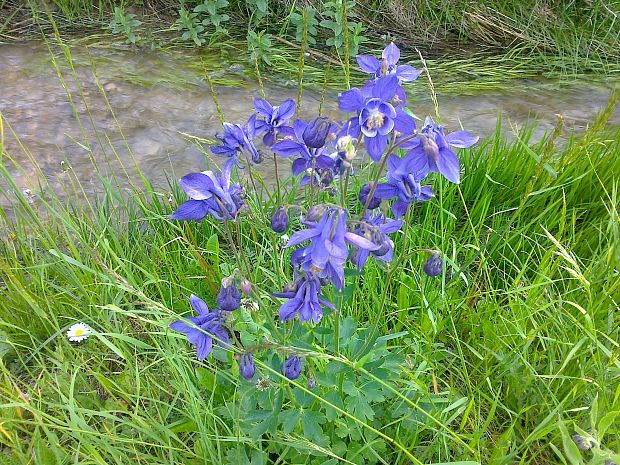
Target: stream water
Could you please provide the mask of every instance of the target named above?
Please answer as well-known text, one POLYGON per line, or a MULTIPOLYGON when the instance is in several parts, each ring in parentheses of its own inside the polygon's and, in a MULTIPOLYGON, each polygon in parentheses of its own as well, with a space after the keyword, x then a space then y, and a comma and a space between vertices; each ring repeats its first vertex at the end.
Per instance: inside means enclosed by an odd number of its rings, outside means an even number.
MULTIPOLYGON (((21 167, 10 165, 9 169, 20 188, 32 188, 34 181, 44 176, 59 196, 67 187, 66 170, 71 167, 86 189, 97 190, 96 163, 102 171, 113 170, 122 173, 120 158, 131 177, 138 173, 130 156, 129 147, 141 172, 158 187, 167 190, 167 178, 205 169, 208 162, 198 146, 186 134, 208 139, 221 130, 220 119, 210 91, 191 55, 106 49, 72 49, 71 53, 76 63, 74 76, 59 52, 55 52, 65 83, 64 87, 54 66, 48 49, 38 44, 0 45, 0 110, 4 124, 4 149, 21 167), (37 170, 31 160, 36 160, 37 170)), ((547 83, 526 82, 518 86, 500 91, 472 96, 438 95, 443 123, 449 130, 459 129, 461 122, 467 130, 483 137, 494 134, 499 115, 508 133, 536 117, 538 137, 555 125, 558 113, 564 116, 567 129, 583 130, 606 102, 612 85, 579 82, 569 86, 547 83)), ((234 87, 216 86, 217 98, 228 122, 245 122, 252 111, 252 98, 260 95, 259 86, 243 78, 237 66, 220 72, 236 76, 240 85, 234 87)), ((278 103, 287 98, 297 98, 297 89, 291 85, 265 77, 268 100, 278 103)), ((429 97, 422 97, 427 88, 424 83, 416 83, 409 107, 420 117, 435 113, 429 97)), ((320 92, 303 91, 300 116, 306 119, 316 115, 320 101, 320 92)), ((336 92, 328 92, 322 112, 333 119, 344 118, 337 108, 336 92)), ((264 163, 262 175, 268 182, 274 179, 271 163, 264 163)), ((611 124, 620 124, 620 116, 616 111, 611 124)), ((5 195, 0 205, 10 201, 5 195)), ((2 163, 9 164, 6 156, 2 163)))

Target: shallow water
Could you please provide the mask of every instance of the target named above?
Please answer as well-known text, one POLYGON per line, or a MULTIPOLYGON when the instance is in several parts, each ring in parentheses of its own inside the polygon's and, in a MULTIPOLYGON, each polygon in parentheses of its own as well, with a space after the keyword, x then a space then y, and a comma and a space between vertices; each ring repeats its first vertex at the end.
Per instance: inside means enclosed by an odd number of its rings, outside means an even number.
MULTIPOLYGON (((221 128, 218 112, 194 56, 105 49, 71 49, 77 75, 72 75, 60 52, 54 52, 66 83, 66 91, 51 61, 50 51, 39 44, 14 45, 0 45, 0 112, 4 119, 4 149, 22 168, 9 167, 20 189, 33 188, 33 181, 45 177, 57 195, 64 196, 69 184, 66 172, 70 166, 86 189, 96 191, 98 183, 95 163, 106 176, 110 169, 122 174, 121 161, 131 177, 136 178, 137 169, 130 155, 129 146, 137 165, 146 178, 164 191, 168 190, 167 178, 205 169, 208 162, 200 148, 187 137, 212 138, 221 128), (27 152, 42 170, 37 171, 27 152), (104 89, 113 115, 99 86, 104 89), (69 95, 80 119, 78 123, 69 95)), ((502 91, 473 96, 438 95, 443 123, 449 130, 459 129, 461 121, 466 129, 483 137, 494 134, 498 116, 502 117, 506 131, 521 127, 535 117, 538 121, 537 137, 554 127, 559 113, 565 117, 565 136, 570 129, 583 130, 607 100, 612 85, 585 83, 566 85, 528 82, 502 91)), ((245 122, 252 111, 252 98, 261 94, 258 86, 244 78, 238 66, 232 66, 227 70, 216 71, 215 75, 233 75, 241 86, 236 87, 216 86, 217 98, 228 122, 245 122)), ((424 82, 412 85, 409 107, 420 117, 435 113, 424 82)), ((297 89, 265 76, 267 99, 276 102, 297 97, 297 89)), ((320 92, 303 91, 300 116, 309 119, 317 113, 321 97, 320 92)), ((334 119, 343 119, 336 105, 336 93, 329 92, 324 105, 324 114, 334 119)), ((261 174, 268 183, 274 179, 272 163, 265 163, 261 174)), ((620 116, 616 111, 611 124, 620 124, 620 116)), ((10 201, 8 197, 0 200, 0 206, 10 201)))

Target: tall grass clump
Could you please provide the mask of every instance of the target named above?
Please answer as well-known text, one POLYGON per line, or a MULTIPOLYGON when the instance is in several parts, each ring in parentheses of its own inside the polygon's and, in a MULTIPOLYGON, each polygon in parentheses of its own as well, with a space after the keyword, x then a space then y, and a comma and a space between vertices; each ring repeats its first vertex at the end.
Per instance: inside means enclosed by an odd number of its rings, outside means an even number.
MULTIPOLYGON (((0 240, 0 442, 6 463, 126 463, 337 464, 471 463, 619 463, 619 265, 618 173, 620 173, 620 130, 605 127, 619 97, 615 94, 587 131, 560 142, 561 120, 555 131, 536 144, 531 126, 506 139, 499 122, 495 136, 459 153, 462 170, 433 165, 427 158, 447 157, 442 139, 466 145, 475 140, 460 132, 451 137, 429 119, 414 132, 399 95, 404 80, 418 72, 392 73, 395 50, 389 46, 370 87, 371 97, 353 88, 340 97, 343 110, 361 114, 383 101, 371 119, 353 117, 336 140, 347 137, 334 153, 321 152, 334 132, 334 123, 318 118, 306 124, 291 121, 293 100, 273 108, 263 98, 255 101, 257 113, 248 123, 225 125, 214 154, 228 157, 221 172, 194 173, 171 183, 171 199, 142 176, 126 180, 131 187, 130 196, 120 192, 122 174, 109 177, 101 162, 92 159, 102 190, 95 196, 86 192, 70 166, 61 179, 64 192, 54 192, 35 157, 22 146, 23 153, 9 153, 2 141, 13 128, 0 116, 0 183, 3 185, 0 240), (261 188, 252 163, 274 161, 287 174, 290 162, 275 155, 291 155, 295 176, 282 176, 276 189, 261 188), (340 217, 355 221, 346 225, 354 265, 338 270, 340 217), (363 213, 374 210, 404 223, 380 235, 363 213), (306 315, 308 300, 292 312, 287 304, 305 284, 321 301, 306 315), (417 171, 402 194, 397 179, 400 162, 415 154, 417 171), (313 240, 296 263, 281 233, 289 232, 288 245, 304 238, 313 240), (372 130, 387 124, 393 106, 398 134, 388 131, 386 147, 372 130), (27 193, 15 181, 15 173, 34 173, 27 193), (90 337, 80 342, 74 325, 80 321, 90 337), (305 231, 327 232, 332 245, 305 231), (359 163, 364 147, 376 162, 359 163), (252 143, 258 132, 271 151, 252 143), (354 129, 356 119, 366 125, 363 137, 354 129), (394 257, 379 254, 379 247, 390 247, 394 257), (434 198, 419 183, 433 183, 434 198), (366 250, 369 259, 360 265, 360 253, 366 250)), ((125 166, 103 135, 97 141, 110 160, 125 166)), ((363 68, 372 69, 372 57, 362 57, 363 68)))

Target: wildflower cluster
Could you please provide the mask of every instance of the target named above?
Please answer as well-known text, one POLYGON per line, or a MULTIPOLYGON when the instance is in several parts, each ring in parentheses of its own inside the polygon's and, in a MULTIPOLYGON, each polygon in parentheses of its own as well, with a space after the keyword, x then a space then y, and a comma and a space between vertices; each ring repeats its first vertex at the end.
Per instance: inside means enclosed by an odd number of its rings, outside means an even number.
MULTIPOLYGON (((406 107, 405 85, 416 80, 422 72, 409 65, 399 64, 400 50, 393 42, 384 49, 381 58, 361 55, 356 58, 360 68, 371 76, 364 86, 347 90, 339 95, 339 108, 350 116, 340 123, 321 116, 308 121, 295 118, 294 100, 286 100, 277 106, 257 97, 254 102, 255 112, 244 125, 224 123, 224 133, 217 136, 219 143, 211 148, 213 154, 226 158, 220 175, 210 171, 189 174, 180 179, 180 185, 189 197, 170 217, 176 220, 201 220, 209 216, 219 221, 234 222, 245 209, 245 195, 240 185, 230 181, 234 168, 251 171, 254 165, 264 161, 263 151, 267 149, 280 158, 290 159, 292 173, 307 190, 308 205, 278 205, 270 221, 271 230, 283 235, 292 227, 291 215, 301 211, 300 222, 302 228, 291 232, 284 248, 291 249, 290 262, 293 275, 281 292, 271 294, 272 298, 281 299, 278 315, 281 322, 298 319, 302 323, 319 323, 327 310, 336 311, 335 302, 330 302, 331 288, 341 292, 345 285, 345 269, 348 265, 362 271, 371 258, 384 265, 392 261, 395 254, 392 236, 402 228, 407 214, 413 204, 428 201, 434 196, 432 187, 426 182, 430 173, 438 173, 452 183, 460 183, 460 165, 454 149, 470 147, 479 139, 466 131, 448 133, 429 116, 419 129, 412 114, 406 107), (347 201, 350 175, 355 174, 354 161, 364 148, 377 175, 365 182, 356 194, 360 203, 352 207, 347 201)), ((280 367, 282 374, 290 379, 297 379, 304 369, 303 354, 270 342, 244 348, 240 341, 231 342, 232 329, 228 327, 226 312, 233 312, 240 306, 241 296, 233 276, 224 279, 217 301, 218 308, 211 312, 199 297, 192 296, 190 302, 199 315, 174 322, 170 328, 185 334, 189 342, 196 346, 199 361, 212 351, 213 343, 237 351, 241 377, 250 380, 256 375, 255 354, 260 350, 275 348, 285 354, 280 367)), ((422 269, 429 276, 441 275, 443 263, 440 252, 434 251, 422 269)))

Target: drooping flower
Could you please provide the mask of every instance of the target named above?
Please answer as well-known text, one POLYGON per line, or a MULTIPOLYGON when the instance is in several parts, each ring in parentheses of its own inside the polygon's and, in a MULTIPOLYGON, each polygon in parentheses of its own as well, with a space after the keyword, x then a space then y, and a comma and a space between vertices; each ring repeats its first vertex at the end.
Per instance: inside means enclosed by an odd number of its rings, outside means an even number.
POLYGON ((434 277, 438 276, 442 274, 443 264, 443 260, 440 253, 432 253, 431 255, 425 263, 423 267, 424 273, 430 277, 434 277))
POLYGON ((205 302, 193 294, 190 298, 191 307, 197 312, 198 316, 194 317, 189 317, 173 322, 169 326, 172 330, 183 333, 187 338, 188 342, 196 347, 198 360, 203 360, 211 353, 213 346, 213 340, 215 339, 217 344, 225 348, 229 346, 229 336, 227 331, 223 326, 223 318, 218 310, 211 312, 205 302))
POLYGON ((418 137, 402 144, 402 148, 410 149, 409 154, 413 156, 412 163, 416 170, 425 175, 429 172, 436 172, 441 174, 448 180, 454 183, 460 183, 460 167, 458 158, 450 147, 467 148, 475 144, 480 139, 467 131, 457 131, 446 135, 443 128, 435 123, 431 117, 427 117, 418 137))
POLYGON ((389 75, 379 79, 370 90, 354 88, 341 94, 339 98, 339 104, 341 109, 346 112, 356 112, 357 116, 350 119, 345 126, 349 135, 358 138, 361 132, 364 136, 364 143, 367 151, 373 160, 378 162, 386 150, 388 143, 388 135, 395 131, 404 136, 412 134, 416 130, 415 120, 400 107, 396 108, 389 102, 393 97, 398 87, 398 78, 394 75, 389 75))
POLYGON ((262 162, 263 157, 259 150, 255 146, 253 141, 256 134, 256 116, 252 115, 244 126, 237 124, 233 124, 226 122, 223 123, 224 130, 223 134, 215 136, 222 143, 211 147, 211 151, 216 155, 226 157, 234 161, 237 166, 241 166, 238 158, 241 154, 245 155, 246 162, 256 164, 262 162))
POLYGON ((273 231, 277 233, 281 233, 285 232, 288 228, 289 222, 289 216, 286 208, 281 206, 276 209, 276 210, 271 220, 271 227, 273 231))
POLYGON ((415 167, 413 157, 411 155, 401 158, 396 155, 392 154, 388 159, 387 183, 378 184, 375 192, 375 196, 381 199, 390 199, 396 197, 398 198, 392 205, 392 211, 397 219, 402 217, 413 201, 426 201, 433 197, 433 192, 431 186, 421 186, 420 181, 426 176, 419 172, 413 171, 415 167))
POLYGON ((87 339, 92 333, 92 331, 89 326, 81 322, 74 324, 67 330, 66 334, 69 341, 79 343, 87 339))
POLYGON ((379 207, 381 203, 381 199, 380 199, 373 194, 373 197, 368 201, 369 196, 373 186, 375 182, 370 181, 361 188, 358 194, 358 198, 362 205, 367 206, 367 208, 371 210, 375 209, 379 207))
POLYGON ((290 380, 294 380, 300 377, 302 369, 302 362, 300 357, 292 355, 287 358, 282 364, 281 369, 282 374, 290 380))
POLYGON ((311 273, 304 273, 298 277, 295 281, 288 283, 283 292, 274 294, 275 297, 287 298, 288 300, 280 306, 279 315, 281 321, 285 321, 293 319, 298 316, 301 322, 312 321, 317 324, 323 317, 323 307, 336 310, 332 304, 325 300, 320 298, 321 286, 319 279, 311 273))
POLYGON ((220 290, 217 297, 216 302, 218 306, 221 310, 229 312, 238 309, 241 303, 241 296, 239 291, 237 288, 233 279, 229 277, 222 279, 220 290))
POLYGON ((293 259, 298 260, 302 268, 307 271, 315 274, 320 278, 329 278, 337 289, 342 289, 344 281, 344 265, 348 256, 347 242, 358 247, 369 250, 376 250, 378 246, 364 238, 352 232, 347 231, 346 227, 347 211, 341 208, 328 208, 318 223, 305 221, 306 229, 295 232, 285 247, 294 246, 306 241, 311 241, 310 245, 295 252, 293 259))
POLYGON ((387 262, 391 261, 393 257, 394 243, 387 235, 397 232, 402 227, 402 221, 385 218, 381 212, 375 213, 368 210, 363 221, 357 224, 355 230, 357 234, 367 239, 379 247, 375 250, 371 250, 360 248, 356 249, 352 256, 352 261, 360 271, 364 266, 369 256, 372 255, 375 259, 387 262))
POLYGON ((253 378, 256 371, 256 369, 253 354, 245 352, 241 356, 239 362, 239 367, 240 375, 245 379, 249 381, 253 378))
POLYGON ((199 221, 210 215, 218 220, 229 219, 234 219, 244 204, 244 199, 241 186, 236 183, 231 185, 231 173, 233 161, 229 160, 224 166, 219 176, 212 171, 205 171, 198 173, 190 173, 180 179, 180 184, 190 199, 180 205, 170 218, 174 220, 190 220, 199 221))
POLYGON ((258 98, 254 98, 254 105, 256 110, 264 119, 256 120, 256 133, 259 134, 265 133, 263 140, 264 144, 270 147, 274 145, 278 134, 292 135, 292 129, 288 124, 289 120, 294 116, 295 110, 295 104, 292 99, 288 99, 278 106, 272 106, 268 101, 258 98))
POLYGON ((296 120, 293 127, 295 138, 288 138, 273 145, 272 150, 278 155, 284 157, 289 157, 300 156, 292 162, 292 170, 294 177, 302 173, 306 173, 301 183, 303 185, 309 183, 311 179, 307 174, 307 170, 331 169, 334 165, 334 161, 329 155, 325 146, 319 147, 308 146, 304 139, 304 134, 309 125, 301 120, 296 120))
POLYGON ((332 125, 326 117, 318 117, 311 121, 306 127, 302 135, 302 138, 306 146, 310 148, 320 148, 324 146, 331 129, 332 125))

